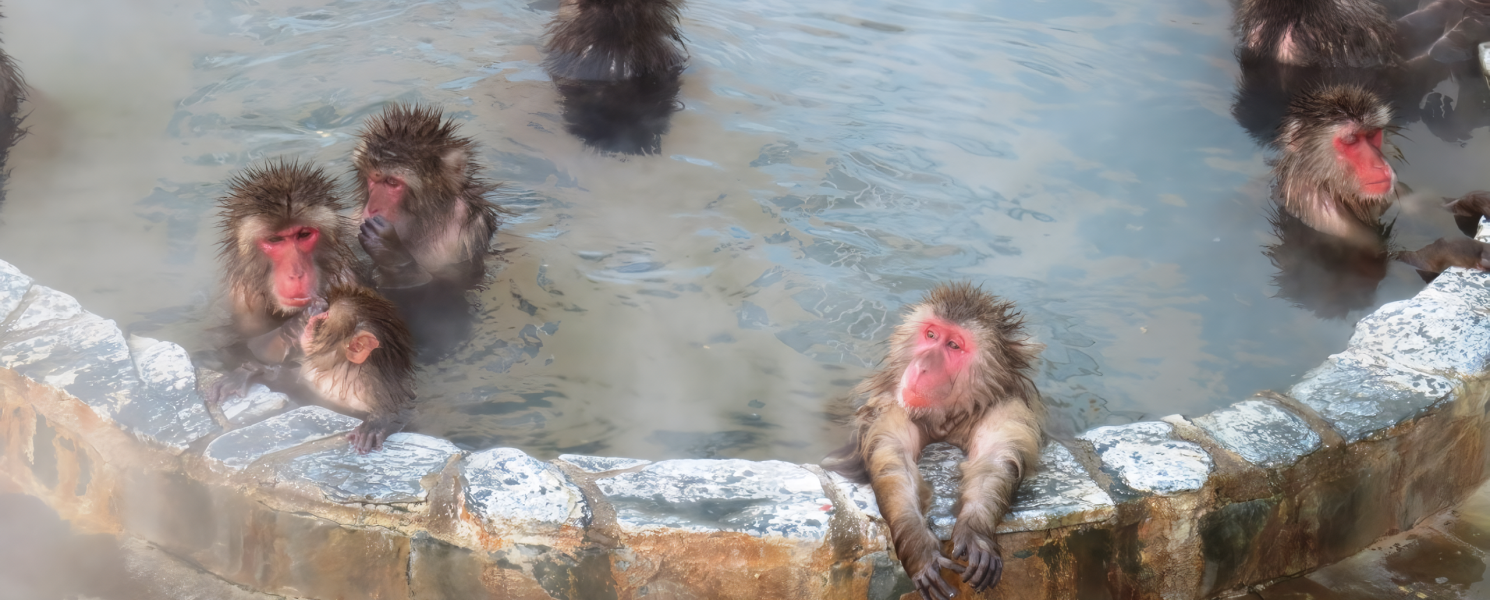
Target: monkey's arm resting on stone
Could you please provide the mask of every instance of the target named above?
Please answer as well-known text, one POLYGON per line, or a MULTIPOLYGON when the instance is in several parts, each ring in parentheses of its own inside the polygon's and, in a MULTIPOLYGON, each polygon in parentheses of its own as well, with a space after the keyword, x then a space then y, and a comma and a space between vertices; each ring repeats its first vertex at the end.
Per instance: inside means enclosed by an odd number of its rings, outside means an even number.
POLYGON ((1476 235, 1481 217, 1490 217, 1490 192, 1480 191, 1473 191, 1462 197, 1446 203, 1445 208, 1455 216, 1456 223, 1460 230, 1467 235, 1472 237, 1476 235))
POLYGON ((891 539, 897 557, 925 600, 949 600, 955 592, 942 576, 939 570, 946 568, 962 573, 963 567, 941 554, 939 540, 931 532, 924 518, 930 494, 929 486, 921 478, 916 461, 919 450, 923 447, 918 426, 909 419, 905 412, 897 408, 883 411, 862 441, 869 450, 866 461, 876 499, 881 512, 889 526, 891 539))
POLYGON ((1001 549, 995 538, 995 531, 1029 465, 1035 464, 1041 440, 1041 427, 1038 416, 1020 398, 1009 398, 989 408, 969 434, 964 446, 968 458, 961 464, 962 483, 955 511, 957 516, 952 535, 954 559, 965 558, 968 564, 962 579, 976 591, 988 589, 1000 581, 1003 568, 1001 549))
POLYGON ((1490 246, 1475 239, 1465 238, 1450 240, 1441 238, 1416 251, 1404 251, 1397 254, 1397 259, 1416 268, 1426 282, 1431 282, 1439 273, 1452 266, 1490 271, 1490 246))
POLYGON ((403 288, 419 286, 430 282, 433 278, 432 274, 420 265, 401 240, 392 224, 380 215, 364 221, 361 226, 358 239, 376 267, 380 288, 403 288))
POLYGON ((230 398, 244 396, 253 384, 262 382, 273 387, 285 377, 286 368, 278 364, 267 364, 250 360, 214 382, 207 391, 207 401, 216 405, 230 398))
POLYGON ((413 412, 411 408, 406 408, 393 412, 375 412, 367 416, 361 425, 348 434, 347 438, 359 454, 366 454, 371 451, 381 450, 384 442, 388 436, 401 430, 411 420, 413 412))

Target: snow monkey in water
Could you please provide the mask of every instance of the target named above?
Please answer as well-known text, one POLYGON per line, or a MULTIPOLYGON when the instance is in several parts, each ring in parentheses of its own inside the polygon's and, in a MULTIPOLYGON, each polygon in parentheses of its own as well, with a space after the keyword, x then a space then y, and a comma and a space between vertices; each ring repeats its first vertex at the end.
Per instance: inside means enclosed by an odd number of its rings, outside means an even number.
POLYGON ((830 455, 823 465, 854 480, 871 483, 880 511, 888 524, 897 557, 924 598, 935 600, 950 598, 955 591, 939 573, 945 567, 961 574, 962 580, 977 592, 995 586, 1002 576, 1003 562, 994 531, 1021 480, 1036 463, 1043 440, 1044 409, 1032 380, 1026 375, 1040 346, 1027 340, 1014 306, 964 282, 937 286, 908 314, 889 339, 889 353, 881 369, 862 382, 855 392, 868 400, 853 414, 851 443, 830 455), (930 530, 925 518, 930 493, 916 466, 925 445, 944 441, 962 448, 968 457, 961 465, 962 482, 956 506, 952 558, 942 555, 940 542, 930 530), (966 567, 952 559, 966 559, 966 567))

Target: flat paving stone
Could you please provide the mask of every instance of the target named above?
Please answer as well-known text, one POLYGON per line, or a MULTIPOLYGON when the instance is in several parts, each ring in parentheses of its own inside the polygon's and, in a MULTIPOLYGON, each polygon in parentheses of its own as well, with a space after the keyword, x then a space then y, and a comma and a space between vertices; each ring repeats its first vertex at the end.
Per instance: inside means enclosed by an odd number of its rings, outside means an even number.
POLYGON ((557 459, 589 473, 600 473, 608 471, 626 469, 651 463, 647 460, 616 457, 606 457, 566 454, 562 454, 557 459))
POLYGON ((1305 374, 1302 380, 1291 388, 1289 395, 1314 410, 1348 441, 1353 442, 1417 416, 1450 397, 1454 384, 1443 377, 1395 367, 1351 351, 1331 356, 1325 363, 1305 374))
POLYGON ((0 260, 0 324, 4 323, 8 318, 20 305, 24 296, 32 285, 32 279, 11 264, 0 260))
MULTIPOLYGON (((1447 377, 1464 378, 1475 376, 1485 371, 1490 364, 1490 316, 1479 306, 1468 303, 1463 297, 1450 295, 1449 290, 1426 290, 1412 299, 1390 303, 1361 319, 1345 351, 1365 355, 1410 369, 1447 377)), ((1467 281, 1467 276, 1458 277, 1467 281)))
POLYGON ((252 425, 226 433, 211 442, 203 453, 207 457, 217 460, 235 470, 243 470, 263 456, 309 442, 350 431, 360 424, 360 420, 317 406, 304 406, 252 425))
MULTIPOLYGON (((1069 450, 1060 444, 1051 442, 1042 449, 1039 466, 1019 484, 1009 510, 996 530, 1001 533, 1037 530, 1102 521, 1112 517, 1116 511, 1114 502, 1086 472, 1069 450)), ((960 465, 965 459, 965 453, 951 444, 940 443, 927 446, 919 464, 923 476, 933 488, 933 500, 928 516, 933 531, 943 540, 949 540, 956 519, 952 510, 961 485, 960 465)))
POLYGON ((330 501, 344 503, 399 504, 424 502, 428 494, 421 484, 421 479, 444 468, 451 457, 462 452, 452 442, 417 433, 394 433, 385 440, 382 450, 359 455, 349 442, 323 451, 295 457, 276 468, 276 476, 283 482, 305 482, 317 487, 330 501))
POLYGON ((1094 444, 1104 470, 1120 479, 1122 483, 1133 490, 1165 494, 1201 489, 1208 478, 1213 464, 1211 458, 1199 445, 1178 439, 1173 432, 1173 425, 1161 422, 1140 422, 1125 425, 1100 427, 1083 433, 1079 437, 1094 444))
POLYGON ((1289 465, 1320 447, 1322 439, 1303 419, 1272 401, 1261 399, 1250 399, 1194 419, 1194 424, 1206 432, 1222 446, 1236 453, 1253 464, 1268 468, 1275 468, 1289 465))
POLYGON ((142 338, 131 338, 130 347, 137 373, 143 384, 143 393, 121 407, 115 419, 135 432, 177 449, 184 450, 187 445, 220 429, 207 410, 203 400, 197 390, 195 368, 186 350, 177 344, 142 338))
POLYGON ((494 448, 471 454, 461 463, 461 472, 467 482, 465 492, 467 507, 481 517, 483 521, 501 528, 513 528, 538 531, 556 529, 563 526, 584 527, 590 520, 590 509, 578 487, 568 480, 558 468, 530 456, 516 448, 494 448))
POLYGON ((224 416, 234 428, 243 427, 290 408, 293 404, 287 395, 273 391, 261 384, 254 384, 241 396, 236 396, 221 402, 220 407, 224 416))
POLYGON ((776 536, 797 539, 822 539, 826 533, 831 505, 816 474, 798 465, 779 461, 685 459, 655 462, 640 471, 597 480, 596 484, 616 510, 618 524, 628 533, 643 533, 674 528, 697 532, 736 531, 759 537, 776 536))

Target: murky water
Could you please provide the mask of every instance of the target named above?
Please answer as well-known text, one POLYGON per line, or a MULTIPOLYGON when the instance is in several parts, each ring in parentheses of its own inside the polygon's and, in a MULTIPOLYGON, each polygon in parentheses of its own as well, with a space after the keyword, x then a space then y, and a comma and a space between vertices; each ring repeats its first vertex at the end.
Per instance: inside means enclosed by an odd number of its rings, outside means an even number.
MULTIPOLYGON (((1228 113, 1237 72, 1225 0, 960 0, 692 1, 683 13, 692 61, 661 156, 622 159, 596 155, 563 131, 537 46, 555 1, 141 0, 136 2, 12 0, 5 5, 4 39, 34 88, 28 136, 12 153, 13 176, 0 218, 0 256, 134 332, 209 351, 207 331, 226 318, 216 293, 214 203, 230 173, 266 156, 310 156, 343 173, 359 123, 391 99, 439 103, 481 143, 490 175, 510 182, 503 202, 518 213, 499 233, 492 284, 480 294, 474 335, 449 356, 422 366, 417 429, 471 447, 514 445, 540 456, 577 452, 647 457, 724 456, 814 461, 842 440, 826 409, 875 364, 900 307, 940 280, 969 279, 1018 302, 1045 350, 1036 382, 1065 431, 1180 412, 1195 416, 1264 388, 1283 388, 1344 344, 1357 317, 1325 321, 1272 295, 1265 157, 1228 113)), ((1399 174, 1413 189, 1396 241, 1412 248, 1454 231, 1449 218, 1418 206, 1475 189, 1488 151, 1468 102, 1461 102, 1459 129, 1407 123, 1399 174)), ((1410 269, 1395 265, 1376 294, 1376 305, 1409 296, 1422 286, 1410 269)), ((1481 80, 1439 84, 1449 98, 1485 96, 1481 80)))

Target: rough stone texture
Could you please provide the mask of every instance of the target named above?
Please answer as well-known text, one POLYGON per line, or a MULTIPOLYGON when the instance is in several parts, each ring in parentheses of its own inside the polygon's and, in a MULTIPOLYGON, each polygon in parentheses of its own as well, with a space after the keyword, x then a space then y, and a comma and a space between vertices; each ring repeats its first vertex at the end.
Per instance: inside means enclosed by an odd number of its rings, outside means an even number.
POLYGON ((291 406, 291 402, 287 395, 273 391, 261 384, 253 384, 243 396, 238 396, 222 401, 220 407, 224 416, 234 428, 238 428, 262 420, 291 406))
MULTIPOLYGON (((1090 477, 1067 448, 1052 441, 1042 449, 1040 463, 1032 475, 1021 482, 1009 510, 996 531, 1003 533, 1047 529, 1103 521, 1115 515, 1115 502, 1090 477)), ((923 477, 932 487, 934 495, 928 517, 934 532, 943 540, 949 540, 955 520, 952 508, 956 500, 961 480, 959 465, 966 457, 961 450, 949 444, 939 443, 926 447, 919 464, 923 477)), ((873 502, 872 490, 865 489, 873 502)))
POLYGON ((21 272, 15 267, 9 263, 0 260, 0 326, 18 308, 24 296, 32 284, 32 279, 21 272))
POLYGON ((1123 483, 1134 490, 1166 494, 1200 489, 1208 478, 1212 465, 1211 458, 1199 445, 1177 439, 1173 434, 1173 425, 1161 422, 1140 422, 1127 425, 1100 427, 1083 434, 1079 437, 1093 443, 1106 471, 1119 477, 1123 483))
POLYGON ((871 486, 867 484, 861 484, 853 482, 835 472, 824 470, 830 481, 858 511, 865 515, 876 518, 881 518, 881 514, 871 486))
POLYGON ((616 457, 603 457, 580 455, 562 454, 557 459, 588 473, 600 473, 608 471, 626 469, 652 463, 648 460, 616 457))
POLYGON ((326 450, 293 458, 278 466, 275 471, 278 479, 291 485, 307 483, 318 488, 328 501, 341 503, 392 504, 420 503, 426 500, 427 492, 421 484, 421 479, 442 469, 451 457, 461 452, 458 447, 446 440, 415 433, 394 433, 386 439, 382 450, 364 455, 359 455, 349 442, 326 450))
POLYGON ((1422 413, 1450 396, 1454 384, 1443 377, 1391 367, 1349 351, 1329 357, 1325 363, 1305 374, 1303 380, 1291 389, 1290 395, 1311 408, 1328 421, 1348 441, 1357 441, 1422 413))
POLYGON ((114 322, 83 311, 74 298, 43 286, 32 286, 21 312, 0 335, 0 364, 33 379, 59 388, 79 398, 101 416, 113 420, 135 434, 177 451, 217 429, 194 390, 194 378, 184 382, 175 379, 186 353, 173 344, 145 357, 138 369, 126 340, 114 322), (148 383, 141 375, 149 375, 148 383))
POLYGON ((1485 42, 1478 45, 1478 54, 1482 71, 1482 75, 1490 82, 1490 42, 1485 42))
POLYGON ((246 427, 229 432, 212 441, 207 447, 204 455, 236 470, 241 470, 265 455, 336 434, 348 432, 360 424, 360 420, 317 406, 306 406, 246 427))
POLYGON ((1273 468, 1291 464, 1300 457, 1317 449, 1321 443, 1320 437, 1304 420, 1269 400, 1250 399, 1195 419, 1194 423, 1224 447, 1256 465, 1273 468))
POLYGON ((797 465, 779 461, 763 461, 686 459, 653 463, 640 471, 597 480, 597 486, 615 508, 618 525, 628 533, 659 532, 671 528, 697 532, 736 531, 759 537, 770 536, 804 539, 820 539, 826 534, 829 512, 832 508, 816 475, 797 465))
POLYGON ((484 522, 498 526, 509 526, 536 532, 557 529, 564 526, 583 527, 589 523, 590 509, 579 489, 556 468, 513 448, 495 448, 472 454, 461 463, 461 472, 466 481, 466 506, 484 522))
POLYGON ((1398 364, 1413 370, 1453 377, 1466 377, 1482 373, 1490 362, 1490 315, 1466 303, 1463 298, 1434 291, 1420 294, 1414 298, 1385 305, 1359 322, 1349 344, 1349 351, 1362 353, 1398 364))

